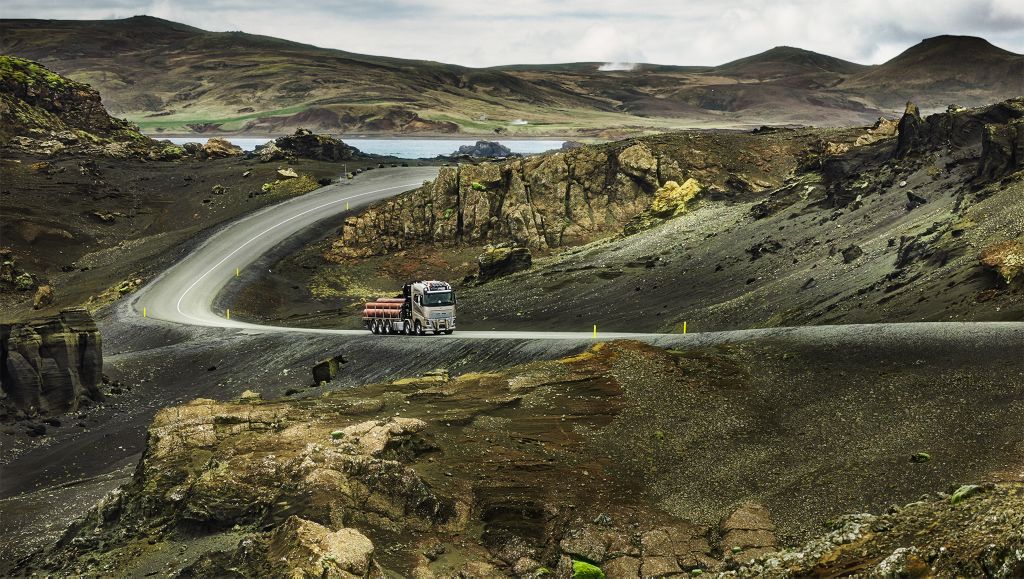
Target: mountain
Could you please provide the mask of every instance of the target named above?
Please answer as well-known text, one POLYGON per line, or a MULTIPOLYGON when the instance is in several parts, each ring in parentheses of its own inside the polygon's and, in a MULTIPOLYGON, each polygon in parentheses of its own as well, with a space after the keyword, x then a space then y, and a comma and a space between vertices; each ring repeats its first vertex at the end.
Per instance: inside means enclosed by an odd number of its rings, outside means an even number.
POLYGON ((713 72, 727 76, 746 78, 766 79, 798 76, 817 73, 831 74, 841 76, 858 73, 872 68, 833 57, 793 47, 780 46, 752 56, 736 60, 713 68, 713 72))
POLYGON ((869 67, 793 47, 779 47, 716 67, 692 67, 637 63, 631 67, 604 67, 601 62, 521 65, 477 69, 441 63, 364 55, 240 32, 211 32, 145 15, 121 20, 85 21, 0 20, 0 52, 31 59, 98 90, 110 112, 127 117, 152 134, 233 132, 280 134, 301 127, 332 133, 437 134, 569 135, 611 137, 684 127, 751 127, 763 124, 806 124, 832 126, 868 123, 883 114, 894 114, 909 97, 931 109, 952 100, 971 105, 1021 94, 1020 56, 995 48, 979 38, 941 37, 929 40, 881 66, 869 67), (957 61, 966 44, 971 58, 957 61))
POLYGON ((998 48, 982 38, 946 35, 926 39, 885 63, 853 75, 836 87, 845 92, 861 94, 881 107, 898 107, 910 99, 925 109, 943 108, 951 103, 967 106, 976 106, 1024 94, 1024 56, 998 48))

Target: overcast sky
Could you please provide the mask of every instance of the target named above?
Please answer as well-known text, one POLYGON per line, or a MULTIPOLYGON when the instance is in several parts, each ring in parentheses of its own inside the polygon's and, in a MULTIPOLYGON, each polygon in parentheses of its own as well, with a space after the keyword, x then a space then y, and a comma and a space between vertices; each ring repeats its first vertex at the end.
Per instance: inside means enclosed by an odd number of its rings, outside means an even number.
POLYGON ((433 60, 470 66, 583 61, 636 62, 689 65, 715 65, 781 45, 795 46, 866 64, 883 62, 924 38, 941 34, 981 35, 999 47, 1024 54, 1024 0, 791 0, 775 2, 764 0, 503 0, 366 0, 291 2, 279 0, 2 0, 0 18, 107 19, 147 14, 215 31, 239 30, 360 53, 433 60))

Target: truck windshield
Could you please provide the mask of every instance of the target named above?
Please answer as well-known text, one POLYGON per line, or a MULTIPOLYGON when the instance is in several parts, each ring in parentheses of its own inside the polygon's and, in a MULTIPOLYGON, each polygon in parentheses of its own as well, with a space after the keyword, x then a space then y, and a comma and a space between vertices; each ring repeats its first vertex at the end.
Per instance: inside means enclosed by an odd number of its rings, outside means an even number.
POLYGON ((441 292, 435 292, 425 293, 424 298, 424 306, 449 306, 454 305, 454 292, 450 291, 445 291, 441 292))

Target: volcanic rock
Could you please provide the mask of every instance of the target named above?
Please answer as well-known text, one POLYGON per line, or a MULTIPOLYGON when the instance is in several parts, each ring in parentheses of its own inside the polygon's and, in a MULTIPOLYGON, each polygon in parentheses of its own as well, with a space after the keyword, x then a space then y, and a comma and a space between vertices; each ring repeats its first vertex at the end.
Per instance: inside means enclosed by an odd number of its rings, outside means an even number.
POLYGON ((216 138, 211 138, 201 147, 206 158, 219 158, 236 156, 240 156, 244 154, 242 148, 224 139, 216 138))
POLYGON ((985 247, 981 253, 980 258, 982 265, 995 271, 1007 283, 1012 283, 1024 270, 1024 242, 1017 240, 1007 240, 985 247))
POLYGON ((488 246, 483 254, 478 257, 478 264, 479 270, 478 279, 481 284, 493 279, 529 269, 532 265, 532 254, 528 248, 522 247, 488 246))
POLYGON ((268 162, 293 158, 303 158, 328 161, 344 161, 353 159, 359 155, 358 149, 330 136, 315 134, 309 130, 299 128, 293 135, 280 137, 264 145, 257 147, 254 153, 262 162, 268 162))
POLYGON ((462 145, 454 154, 482 158, 500 158, 512 156, 511 150, 506 146, 498 142, 479 140, 473 145, 462 145))
POLYGON ((910 154, 920 131, 923 123, 918 107, 913 102, 908 102, 905 111, 898 124, 897 129, 898 136, 896 152, 896 158, 904 158, 910 154))
POLYGON ((67 153, 80 153, 118 158, 147 157, 151 150, 163 148, 160 144, 138 132, 138 127, 127 121, 111 117, 102 105, 99 93, 89 86, 54 73, 36 62, 11 56, 0 55, 0 145, 34 155, 51 156, 67 153))
POLYGON ((33 309, 40 309, 50 305, 53 303, 54 295, 53 288, 49 285, 42 285, 38 287, 33 300, 33 309))
POLYGON ((657 190, 651 204, 651 214, 663 218, 675 216, 685 212, 687 203, 701 192, 701 185, 694 179, 690 178, 685 181, 681 185, 674 181, 669 181, 657 190))
POLYGON ((101 399, 99 388, 102 375, 102 355, 100 334, 91 316, 85 309, 68 309, 55 316, 20 324, 0 324, 0 356, 3 362, 0 368, 0 386, 10 402, 19 410, 52 413, 76 410, 82 398, 101 399))
POLYGON ((271 533, 267 553, 267 560, 276 574, 293 577, 336 577, 349 578, 364 577, 368 572, 372 558, 374 547, 371 541, 355 529, 343 528, 333 532, 325 526, 292 515, 271 533))
POLYGON ((1024 119, 1017 119, 1005 124, 987 124, 982 134, 982 144, 981 161, 978 168, 978 179, 982 181, 992 181, 1024 169, 1024 119))
POLYGON ((737 507, 733 512, 722 519, 719 526, 719 530, 722 538, 719 544, 720 550, 724 553, 732 553, 734 559, 747 561, 774 550, 776 544, 774 532, 775 528, 768 510, 762 505, 752 502, 746 502, 737 507))

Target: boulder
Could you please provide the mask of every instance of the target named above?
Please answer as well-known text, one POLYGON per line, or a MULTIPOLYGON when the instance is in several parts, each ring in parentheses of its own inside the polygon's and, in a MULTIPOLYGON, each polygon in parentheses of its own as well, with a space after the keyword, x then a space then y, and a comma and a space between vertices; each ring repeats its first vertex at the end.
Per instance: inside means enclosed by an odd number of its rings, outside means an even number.
POLYGON ((33 276, 26 272, 20 272, 14 279, 14 286, 17 291, 27 291, 32 289, 35 285, 35 280, 33 276))
POLYGON ((981 252, 980 259, 982 265, 994 271, 1007 283, 1011 283, 1024 272, 1024 243, 1020 240, 1006 240, 985 247, 981 252))
POLYGON ((500 247, 488 246, 483 254, 478 257, 478 265, 479 269, 478 280, 482 283, 520 271, 529 269, 532 265, 532 254, 527 247, 500 247))
POLYGON ((462 145, 453 155, 462 155, 481 158, 500 158, 512 156, 511 150, 506 146, 498 142, 479 140, 473 145, 462 145))
POLYGON ((368 538, 355 529, 345 528, 333 531, 322 525, 293 515, 271 533, 267 551, 267 559, 275 575, 283 577, 317 578, 321 577, 360 578, 366 576, 370 569, 374 547, 368 538))
POLYGON ((235 145, 224 139, 216 138, 210 138, 202 147, 202 151, 207 158, 220 158, 236 156, 240 156, 245 153, 239 146, 235 145))
POLYGON ((339 355, 319 361, 312 369, 312 373, 314 384, 319 384, 322 382, 330 382, 337 374, 339 369, 339 365, 346 362, 343 356, 339 355))
POLYGON ((636 179, 649 183, 653 182, 656 183, 656 176, 658 162, 648 147, 643 144, 637 144, 629 147, 620 152, 618 156, 618 160, 621 170, 626 174, 636 179))
POLYGON ((68 309, 58 315, 20 324, 0 324, 0 359, 5 360, 0 370, 0 387, 16 408, 25 411, 33 410, 44 413, 56 413, 76 410, 83 398, 98 400, 102 398, 99 388, 102 377, 102 357, 100 333, 90 314, 85 309, 68 309))
POLYGON ((842 250, 841 252, 844 262, 848 264, 851 263, 860 257, 864 253, 861 247, 854 244, 842 250))
POLYGON ((290 168, 279 168, 276 172, 276 177, 281 180, 291 179, 298 178, 298 175, 294 169, 290 168))
POLYGON ((651 204, 651 213, 659 218, 669 218, 685 212, 687 203, 696 197, 702 190, 700 185, 695 179, 689 178, 681 185, 674 181, 669 181, 657 190, 651 204))
POLYGON ((33 301, 33 309, 41 309, 52 304, 54 299, 54 293, 52 287, 49 285, 42 285, 37 288, 33 301))

